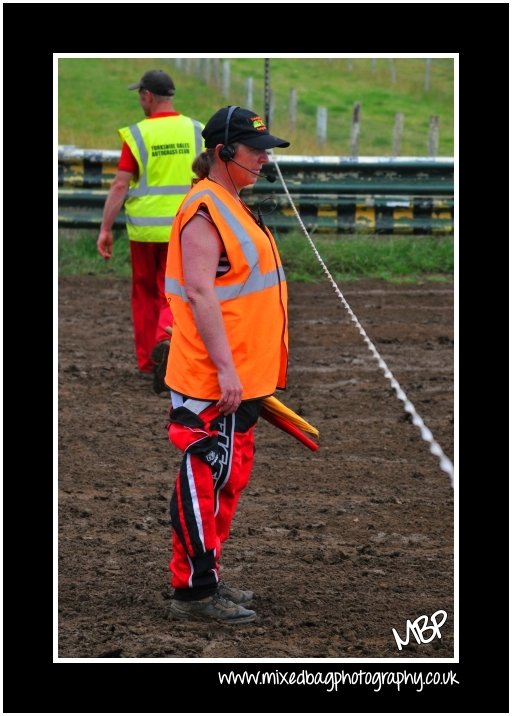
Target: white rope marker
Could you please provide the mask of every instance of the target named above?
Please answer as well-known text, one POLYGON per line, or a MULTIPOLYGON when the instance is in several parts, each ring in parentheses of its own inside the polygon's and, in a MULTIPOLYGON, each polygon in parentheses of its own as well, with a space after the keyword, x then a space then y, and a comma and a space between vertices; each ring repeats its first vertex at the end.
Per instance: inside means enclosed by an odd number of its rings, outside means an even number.
POLYGON ((397 398, 403 402, 405 411, 411 415, 413 424, 419 427, 422 439, 430 444, 430 452, 439 459, 440 468, 450 476, 450 486, 454 487, 454 468, 452 463, 444 453, 439 444, 434 440, 433 435, 422 419, 394 376, 380 355, 352 310, 337 285, 320 255, 307 230, 297 210, 286 185, 279 166, 273 154, 271 157, 287 197, 300 225, 308 240, 312 249, 321 265, 323 270, 350 316, 351 320, 357 327, 359 332, 367 346, 394 390, 397 398))

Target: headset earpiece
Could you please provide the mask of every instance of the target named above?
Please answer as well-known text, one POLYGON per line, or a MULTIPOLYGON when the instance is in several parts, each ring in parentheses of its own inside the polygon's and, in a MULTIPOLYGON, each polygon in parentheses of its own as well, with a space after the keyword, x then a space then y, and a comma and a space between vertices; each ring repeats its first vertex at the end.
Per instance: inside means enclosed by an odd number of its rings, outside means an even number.
POLYGON ((233 145, 223 145, 219 151, 219 157, 222 161, 227 162, 234 158, 235 153, 235 149, 233 145))
POLYGON ((225 131, 224 144, 219 151, 219 157, 222 161, 227 162, 233 159, 236 151, 234 146, 229 143, 229 127, 231 118, 235 110, 239 108, 239 106, 229 106, 228 109, 225 126, 225 131))

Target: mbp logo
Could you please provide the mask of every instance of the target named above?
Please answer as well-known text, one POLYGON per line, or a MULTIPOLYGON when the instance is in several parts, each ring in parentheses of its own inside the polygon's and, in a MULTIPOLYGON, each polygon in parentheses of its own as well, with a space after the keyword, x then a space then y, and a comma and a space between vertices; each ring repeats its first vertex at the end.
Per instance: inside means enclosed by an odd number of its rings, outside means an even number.
POLYGON ((429 617, 425 615, 420 616, 413 622, 407 619, 406 630, 406 636, 403 641, 397 632, 394 628, 392 630, 399 650, 402 650, 402 646, 409 644, 411 633, 413 634, 417 642, 427 644, 435 638, 441 638, 440 628, 445 622, 447 618, 447 613, 443 610, 439 610, 430 617, 431 625, 429 625, 429 617), (431 632, 427 639, 424 635, 425 632, 431 632))

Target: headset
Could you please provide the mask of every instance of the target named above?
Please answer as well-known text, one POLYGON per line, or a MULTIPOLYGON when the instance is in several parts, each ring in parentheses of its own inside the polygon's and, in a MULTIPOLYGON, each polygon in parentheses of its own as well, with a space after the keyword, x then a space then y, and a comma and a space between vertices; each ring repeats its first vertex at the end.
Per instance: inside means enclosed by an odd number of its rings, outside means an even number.
POLYGON ((238 166, 253 174, 259 178, 264 178, 269 182, 276 182, 276 175, 272 173, 264 173, 256 172, 238 163, 234 158, 236 151, 235 147, 231 144, 229 144, 229 127, 231 118, 233 114, 240 106, 228 106, 228 110, 226 119, 225 128, 224 145, 219 150, 219 157, 223 162, 227 163, 231 161, 238 166))
POLYGON ((228 143, 229 141, 229 126, 231 118, 233 114, 240 106, 229 106, 228 109, 225 126, 225 131, 224 144, 219 151, 219 157, 222 161, 227 162, 233 159, 236 151, 234 146, 228 143))

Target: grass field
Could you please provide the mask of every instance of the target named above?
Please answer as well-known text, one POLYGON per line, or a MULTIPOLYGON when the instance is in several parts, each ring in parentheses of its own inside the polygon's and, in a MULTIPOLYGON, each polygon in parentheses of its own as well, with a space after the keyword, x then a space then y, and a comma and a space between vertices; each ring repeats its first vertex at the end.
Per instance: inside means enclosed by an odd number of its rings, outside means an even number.
MULTIPOLYGON (((275 150, 290 154, 348 155, 353 102, 362 102, 360 155, 389 156, 395 112, 403 112, 405 116, 401 155, 426 156, 429 119, 433 115, 440 117, 439 156, 452 156, 454 152, 454 68, 452 59, 433 59, 430 68, 428 92, 425 88, 425 59, 394 59, 392 66, 387 59, 278 59, 269 61, 273 100, 272 131, 292 141, 290 150, 275 150), (326 107, 329 119, 327 144, 320 146, 316 142, 316 110, 318 105, 326 107), (289 99, 292 88, 297 90, 297 121, 294 129, 289 123, 289 99)), ((58 144, 72 144, 82 148, 120 149, 117 128, 139 121, 142 116, 136 93, 126 89, 148 69, 159 68, 169 71, 176 84, 175 108, 204 122, 216 109, 227 104, 247 105, 247 79, 253 77, 253 109, 263 114, 264 59, 230 59, 231 87, 229 98, 222 95, 219 79, 223 61, 209 65, 210 78, 206 84, 205 61, 161 59, 59 58, 58 63, 58 144)), ((315 238, 315 244, 334 277, 340 281, 368 277, 402 282, 424 280, 452 281, 453 277, 453 237, 392 237, 344 236, 335 238, 315 238)), ((96 232, 62 229, 59 233, 59 275, 97 273, 130 276, 130 265, 126 234, 118 232, 113 260, 105 263, 96 252, 96 232)), ((324 274, 303 234, 289 234, 278 241, 289 280, 318 280, 324 274)))
MULTIPOLYGON (((453 281, 453 238, 444 236, 434 237, 407 236, 377 237, 345 236, 341 238, 314 238, 315 245, 330 272, 337 281, 347 281, 362 278, 379 278, 398 283, 425 281, 453 281)), ((86 230, 60 230, 59 235, 59 275, 99 274, 128 277, 132 274, 126 232, 117 232, 113 258, 107 262, 99 256, 96 249, 97 233, 86 230)), ((288 281, 317 281, 322 279, 324 273, 305 236, 301 233, 291 233, 279 239, 278 243, 288 281)))
MULTIPOLYGON (((425 87, 426 64, 424 59, 394 59, 391 65, 387 59, 340 59, 272 58, 270 62, 270 84, 273 95, 272 131, 291 140, 290 150, 276 150, 294 154, 318 154, 349 155, 353 104, 361 102, 360 155, 387 156, 391 154, 394 119, 397 112, 405 114, 400 156, 423 156, 427 154, 429 120, 434 115, 439 117, 439 156, 452 156, 454 152, 454 59, 432 59, 427 91, 425 87), (316 139, 316 115, 318 106, 326 107, 328 115, 327 143, 319 145, 316 139), (297 91, 297 118, 295 128, 289 122, 290 91, 297 91)), ((171 74, 177 87, 175 106, 177 110, 205 122, 216 109, 227 104, 247 105, 247 79, 253 77, 253 109, 264 114, 264 59, 242 58, 230 60, 230 95, 224 98, 221 89, 222 60, 216 65, 209 65, 209 80, 206 84, 206 63, 197 59, 182 60, 179 66, 171 59, 59 58, 58 63, 58 144, 70 144, 83 148, 120 149, 117 129, 142 119, 136 93, 127 91, 127 86, 138 79, 147 69, 162 68, 171 74)))

